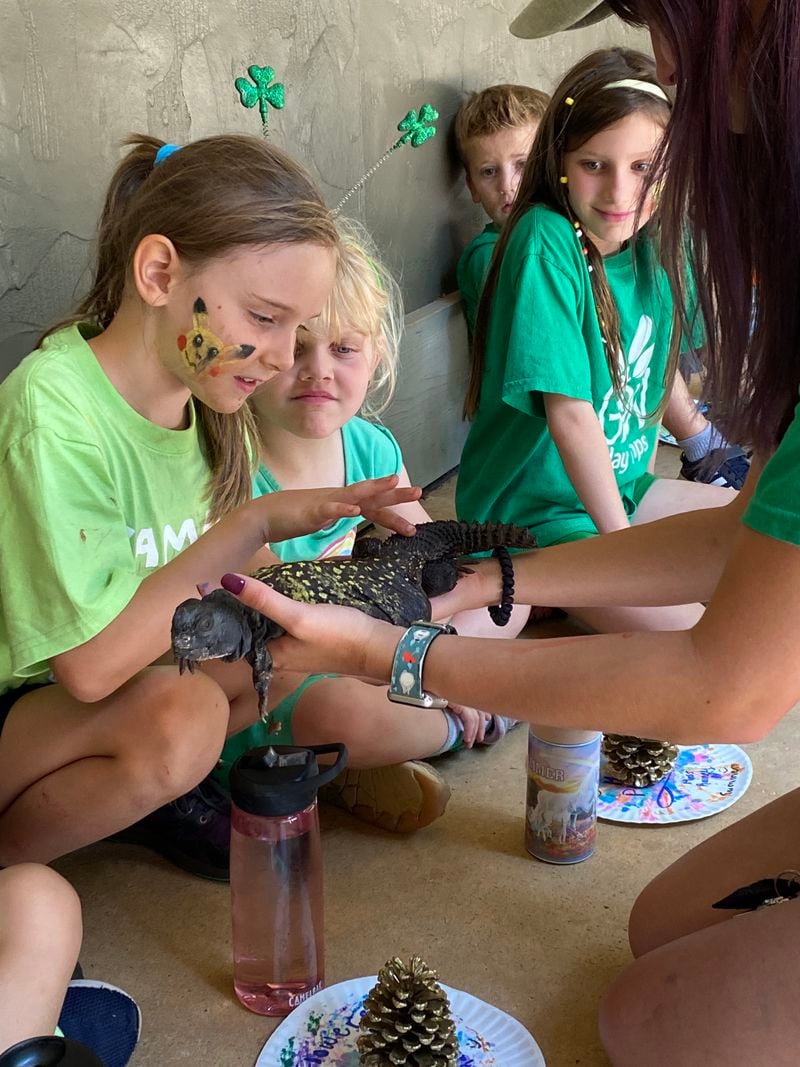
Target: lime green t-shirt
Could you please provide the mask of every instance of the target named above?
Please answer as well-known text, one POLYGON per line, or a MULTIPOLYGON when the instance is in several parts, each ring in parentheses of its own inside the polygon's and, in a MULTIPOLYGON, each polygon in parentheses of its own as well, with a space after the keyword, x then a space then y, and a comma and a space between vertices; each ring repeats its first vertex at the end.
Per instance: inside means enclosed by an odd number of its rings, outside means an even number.
POLYGON ((496 244, 500 235, 500 228, 494 223, 489 223, 480 234, 475 237, 462 253, 457 266, 457 285, 462 297, 463 307, 470 337, 474 334, 475 324, 480 298, 496 244))
POLYGON ((198 538, 205 526, 208 507, 205 496, 209 473, 191 403, 189 429, 169 430, 153 424, 128 405, 109 380, 85 340, 98 331, 86 325, 68 327, 52 335, 0 384, 0 627, 0 692, 48 675, 47 660, 88 640, 103 630, 128 604, 142 580, 198 538))
POLYGON ((513 522, 533 528, 542 546, 567 537, 574 530, 594 527, 571 483, 547 425, 542 395, 549 392, 591 402, 603 428, 620 494, 630 514, 635 508, 635 483, 645 473, 657 439, 657 425, 646 418, 662 400, 672 327, 672 300, 666 275, 656 263, 651 241, 642 236, 633 245, 604 260, 608 282, 620 314, 622 348, 627 369, 626 404, 616 397, 606 361, 587 265, 573 227, 565 217, 542 205, 535 205, 520 219, 506 247, 493 300, 479 409, 463 451, 456 493, 457 514, 464 520, 513 522))
POLYGON ((776 450, 765 466, 743 517, 745 525, 768 536, 800 546, 800 403, 795 408, 794 417, 776 450))
MULTIPOLYGON (((390 431, 384 426, 355 416, 342 427, 341 436, 344 458, 346 486, 356 482, 400 473, 404 465, 399 446, 390 431)), ((351 554, 358 526, 361 521, 360 517, 344 517, 322 530, 312 534, 271 544, 270 548, 285 562, 320 559, 351 554)), ((267 468, 262 464, 256 473, 253 483, 253 496, 257 498, 268 493, 280 491, 281 487, 267 468)))

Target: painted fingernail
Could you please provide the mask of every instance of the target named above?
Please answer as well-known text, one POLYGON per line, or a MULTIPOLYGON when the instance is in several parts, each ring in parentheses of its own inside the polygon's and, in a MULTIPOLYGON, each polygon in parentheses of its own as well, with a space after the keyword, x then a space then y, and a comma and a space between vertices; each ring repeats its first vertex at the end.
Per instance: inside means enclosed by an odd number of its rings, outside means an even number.
POLYGON ((196 585, 196 588, 201 597, 206 595, 210 589, 210 582, 201 582, 196 585))
POLYGON ((245 585, 245 580, 237 574, 227 573, 221 577, 221 585, 228 591, 236 595, 241 593, 245 585))

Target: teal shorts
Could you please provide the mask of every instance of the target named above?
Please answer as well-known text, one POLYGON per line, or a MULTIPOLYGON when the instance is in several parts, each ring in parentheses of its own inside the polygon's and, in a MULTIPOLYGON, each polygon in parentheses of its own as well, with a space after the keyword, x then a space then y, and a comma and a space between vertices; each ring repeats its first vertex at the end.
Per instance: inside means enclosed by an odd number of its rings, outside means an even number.
MULTIPOLYGON (((530 527, 540 547, 544 548, 590 538, 598 535, 597 529, 588 514, 583 513, 571 518, 560 519, 551 523, 545 524, 540 528, 530 527)), ((645 472, 634 482, 626 487, 626 491, 620 495, 628 518, 632 519, 645 495, 659 477, 649 472, 645 472)))
POLYGON ((339 676, 332 674, 316 674, 306 677, 301 684, 281 701, 270 713, 270 727, 280 727, 272 732, 265 722, 259 721, 229 737, 225 743, 213 776, 227 788, 231 769, 237 758, 251 748, 273 745, 294 745, 292 718, 298 701, 308 688, 320 681, 339 676))

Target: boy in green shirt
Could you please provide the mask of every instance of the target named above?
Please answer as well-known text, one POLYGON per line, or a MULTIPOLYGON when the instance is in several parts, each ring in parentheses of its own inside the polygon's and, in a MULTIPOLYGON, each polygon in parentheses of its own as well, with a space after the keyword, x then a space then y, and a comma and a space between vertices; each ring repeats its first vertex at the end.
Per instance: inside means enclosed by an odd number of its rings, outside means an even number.
POLYGON ((479 299, 500 229, 510 212, 524 167, 549 98, 543 91, 526 86, 501 83, 472 94, 456 113, 454 131, 459 157, 464 167, 466 183, 474 203, 480 204, 490 221, 481 233, 467 246, 458 263, 457 282, 461 293, 470 336, 473 332, 479 299))

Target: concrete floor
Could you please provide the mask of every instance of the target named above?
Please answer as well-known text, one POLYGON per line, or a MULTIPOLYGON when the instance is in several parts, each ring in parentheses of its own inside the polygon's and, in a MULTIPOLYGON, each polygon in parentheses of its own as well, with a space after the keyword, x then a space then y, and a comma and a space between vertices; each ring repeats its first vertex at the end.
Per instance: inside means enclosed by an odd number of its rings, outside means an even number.
MULTIPOLYGON (((601 824, 597 855, 582 865, 557 869, 529 858, 522 843, 526 777, 526 732, 520 727, 495 749, 458 753, 437 763, 454 791, 444 818, 415 836, 399 837, 374 831, 335 810, 323 809, 326 886, 327 983, 376 972, 389 956, 422 954, 448 985, 464 989, 507 1010, 531 1030, 551 1067, 600 1067, 608 1063, 596 1039, 596 1007, 603 990, 628 961, 626 918, 638 890, 663 867, 709 835, 797 785, 793 754, 800 739, 800 719, 795 709, 764 743, 748 747, 754 766, 753 786, 737 806, 709 820, 663 828, 601 824)), ((84 904, 85 936, 81 960, 87 975, 119 984, 139 999, 144 1017, 142 1041, 133 1062, 136 1067, 170 1067, 184 1063, 205 1067, 250 1067, 274 1025, 240 1007, 232 994, 228 888, 188 877, 149 852, 132 846, 101 844, 74 854, 55 865, 77 887, 84 904)), ((429 508, 438 518, 452 513, 452 482, 435 491, 429 508)), ((662 448, 659 469, 674 473, 676 451, 662 448)), ((528 630, 531 637, 547 637, 554 629, 546 623, 528 630)))

